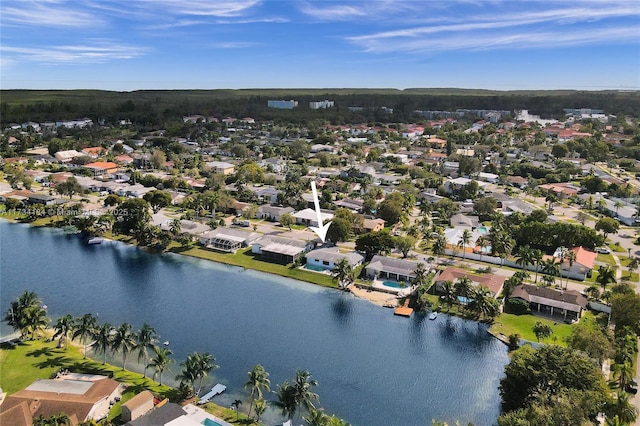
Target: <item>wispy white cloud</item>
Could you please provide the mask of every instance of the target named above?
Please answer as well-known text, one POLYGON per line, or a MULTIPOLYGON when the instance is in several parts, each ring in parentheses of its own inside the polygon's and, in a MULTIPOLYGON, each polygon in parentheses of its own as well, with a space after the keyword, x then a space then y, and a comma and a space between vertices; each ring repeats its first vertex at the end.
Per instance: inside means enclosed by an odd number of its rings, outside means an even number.
POLYGON ((240 49, 253 47, 257 45, 257 43, 251 42, 243 42, 238 41, 234 42, 222 42, 214 43, 210 44, 210 47, 217 49, 240 49))
POLYGON ((316 19, 325 20, 347 20, 355 18, 367 16, 368 14, 364 7, 351 5, 334 5, 327 7, 318 7, 308 3, 302 3, 299 8, 301 12, 316 19))
POLYGON ((426 25, 356 36, 347 37, 347 40, 372 52, 415 51, 433 51, 449 49, 460 49, 495 48, 519 45, 532 47, 537 41, 553 46, 627 40, 637 42, 640 32, 637 26, 621 28, 603 25, 600 21, 606 21, 612 18, 640 18, 640 4, 631 3, 611 4, 599 2, 581 6, 535 11, 522 11, 504 12, 498 15, 484 15, 468 16, 463 23, 450 23, 437 25, 426 25), (600 34, 602 39, 593 38, 592 34, 600 34), (576 23, 580 24, 580 28, 574 27, 576 23))
POLYGON ((261 3, 260 0, 215 1, 209 0, 156 0, 147 4, 157 10, 167 10, 171 13, 176 13, 184 15, 201 16, 228 17, 233 17, 238 16, 261 3))
POLYGON ((0 3, 0 13, 2 16, 2 25, 23 26, 21 25, 36 26, 61 27, 89 27, 103 24, 103 20, 99 17, 83 8, 80 3, 76 4, 53 0, 45 0, 41 1, 33 0, 17 1, 5 0, 0 3))
POLYGON ((17 62, 34 62, 48 64, 64 64, 103 63, 110 60, 123 59, 132 59, 141 56, 149 50, 142 47, 116 43, 109 41, 97 40, 85 44, 71 45, 49 46, 45 48, 36 47, 14 46, 6 45, 0 46, 0 53, 10 61, 17 62))

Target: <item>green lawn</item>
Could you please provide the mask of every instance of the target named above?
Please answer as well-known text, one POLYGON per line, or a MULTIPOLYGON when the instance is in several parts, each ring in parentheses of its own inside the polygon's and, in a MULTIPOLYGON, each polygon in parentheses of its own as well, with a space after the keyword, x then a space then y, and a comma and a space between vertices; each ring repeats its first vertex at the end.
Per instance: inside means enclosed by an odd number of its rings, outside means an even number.
MULTIPOLYGON (((0 345, 0 387, 9 394, 24 388, 36 380, 51 378, 59 369, 67 369, 72 372, 79 372, 109 376, 116 380, 127 384, 128 386, 122 397, 121 401, 112 407, 108 417, 110 421, 117 418, 121 412, 121 404, 141 391, 146 389, 162 398, 176 399, 176 390, 166 385, 161 385, 141 374, 123 370, 119 367, 99 362, 88 358, 83 360, 81 349, 71 345, 66 349, 56 347, 58 342, 47 342, 43 340, 25 341, 16 346, 6 344, 0 345)), ((245 422, 246 416, 240 415, 240 421, 236 421, 236 415, 234 411, 208 402, 204 408, 209 412, 233 424, 257 424, 245 422)))
POLYGON ((543 318, 532 315, 515 315, 506 313, 502 313, 496 319, 490 330, 496 334, 503 334, 507 336, 514 334, 519 334, 522 339, 537 342, 536 337, 532 330, 533 325, 538 321, 547 324, 552 327, 553 331, 552 336, 544 341, 544 343, 554 343, 566 347, 565 338, 571 334, 571 325, 560 322, 556 322, 543 318), (556 338, 554 341, 554 335, 556 338))
POLYGON ((199 247, 194 247, 183 251, 179 249, 174 249, 174 251, 186 255, 198 258, 205 259, 227 264, 279 275, 320 285, 327 287, 337 288, 337 284, 332 279, 329 275, 317 273, 290 267, 290 265, 283 265, 262 260, 251 252, 251 247, 241 250, 234 254, 228 253, 223 253, 199 247))
POLYGON ((615 262, 612 255, 610 254, 597 254, 596 261, 608 264, 614 266, 615 266, 615 262))

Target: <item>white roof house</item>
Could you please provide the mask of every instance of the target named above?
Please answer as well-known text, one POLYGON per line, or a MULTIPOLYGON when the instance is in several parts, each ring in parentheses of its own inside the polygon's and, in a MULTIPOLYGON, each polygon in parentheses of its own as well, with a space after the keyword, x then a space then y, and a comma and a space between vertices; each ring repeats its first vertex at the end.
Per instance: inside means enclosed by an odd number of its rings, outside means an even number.
POLYGON ((311 251, 305 255, 307 264, 321 267, 324 269, 333 269, 338 262, 343 259, 347 259, 352 268, 361 264, 364 260, 364 256, 356 252, 340 253, 339 248, 337 247, 330 247, 328 248, 322 248, 311 251))
POLYGON ((66 150, 64 151, 59 151, 54 154, 54 157, 59 161, 63 163, 69 162, 75 158, 84 156, 86 155, 75 150, 66 150))
MULTIPOLYGON (((317 215, 315 210, 308 208, 292 214, 295 219, 296 217, 296 222, 304 225, 318 227, 317 215)), ((325 211, 321 211, 321 219, 323 223, 332 220, 335 214, 325 211)))

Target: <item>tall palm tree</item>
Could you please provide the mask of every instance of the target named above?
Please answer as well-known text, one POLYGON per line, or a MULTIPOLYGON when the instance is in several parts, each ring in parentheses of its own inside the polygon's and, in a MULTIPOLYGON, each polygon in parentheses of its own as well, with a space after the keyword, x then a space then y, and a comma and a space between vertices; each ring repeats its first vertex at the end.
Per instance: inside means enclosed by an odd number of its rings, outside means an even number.
POLYGON ((69 314, 67 314, 57 319, 55 326, 54 327, 55 333, 53 336, 54 339, 57 338, 59 339, 58 344, 59 348, 64 340, 64 346, 66 351, 68 344, 68 338, 75 325, 75 320, 73 316, 69 314))
POLYGON ((313 403, 319 399, 318 395, 311 390, 317 385, 317 381, 311 378, 311 373, 307 370, 298 370, 293 384, 295 400, 299 410, 301 406, 305 406, 309 410, 315 407, 313 403))
POLYGON ((596 278, 596 282, 601 285, 604 291, 606 290, 606 286, 611 283, 616 283, 616 278, 615 268, 608 266, 603 267, 601 266, 598 271, 598 275, 596 278))
POLYGON ((268 407, 268 404, 266 400, 262 398, 258 398, 260 399, 255 400, 255 406, 256 420, 259 424, 261 416, 264 412, 265 412, 268 407))
POLYGON ((136 340, 135 335, 132 331, 132 324, 124 322, 115 331, 111 344, 111 348, 114 354, 118 352, 122 352, 123 357, 123 361, 122 370, 125 370, 126 364, 126 360, 127 356, 136 346, 136 340))
POLYGON ((203 379, 208 376, 208 373, 219 367, 215 363, 215 359, 212 354, 206 353, 201 354, 195 353, 197 356, 197 375, 199 380, 199 384, 197 394, 201 391, 203 379))
POLYGON ((575 251, 573 250, 568 250, 565 258, 568 262, 569 266, 569 270, 567 272, 566 282, 565 287, 565 291, 568 287, 568 284, 570 272, 573 266, 577 259, 577 255, 575 251))
POLYGON ((270 392, 270 385, 269 374, 262 365, 258 364, 251 369, 248 373, 249 380, 245 383, 244 388, 249 390, 251 401, 248 414, 250 417, 255 400, 263 398, 263 391, 270 392))
POLYGON ((525 246, 520 246, 518 250, 517 255, 516 263, 522 267, 523 273, 527 268, 530 265, 534 263, 533 256, 533 249, 528 245, 523 245, 525 246))
POLYGON ((419 287, 420 286, 426 283, 427 279, 427 276, 428 272, 424 264, 425 263, 420 262, 413 271, 414 277, 412 280, 412 284, 419 287))
POLYGON ((328 420, 328 416, 324 413, 323 409, 310 409, 308 415, 303 417, 303 419, 307 424, 309 426, 327 426, 328 420))
POLYGON ((616 418, 620 421, 619 425, 628 424, 633 424, 637 417, 637 409, 629 400, 629 395, 625 392, 618 391, 616 399, 607 407, 606 406, 607 418, 611 417, 616 418))
POLYGON ((176 376, 176 380, 180 380, 181 383, 184 383, 189 386, 190 390, 195 393, 195 383, 198 378, 198 366, 197 353, 193 354, 188 354, 187 357, 181 364, 183 368, 180 373, 176 376))
POLYGON ((616 376, 621 389, 625 389, 627 384, 630 383, 634 376, 634 368, 630 362, 625 362, 621 364, 614 364, 614 375, 616 376))
POLYGON ((296 389, 286 381, 278 386, 277 397, 278 398, 275 404, 281 410, 281 414, 286 417, 290 420, 294 417, 297 411, 298 407, 296 395, 296 389))
POLYGON ((25 290, 16 300, 12 302, 9 309, 5 315, 4 320, 17 331, 20 331, 21 335, 23 338, 28 335, 28 329, 26 311, 31 308, 38 308, 42 306, 42 301, 36 293, 25 290))
POLYGON ((542 265, 544 260, 543 256, 543 252, 539 249, 533 249, 532 252, 532 263, 535 267, 536 268, 535 273, 535 281, 534 281, 537 285, 538 279, 538 273, 542 265))
POLYGON ((231 406, 234 410, 236 413, 236 421, 240 420, 239 419, 239 406, 242 405, 242 401, 238 399, 235 399, 231 405, 231 406))
POLYGON ((181 233, 181 220, 177 218, 171 221, 170 226, 170 231, 173 236, 175 236, 181 233))
MULTIPOLYGON (((554 277, 557 275, 559 275, 560 267, 560 266, 555 260, 555 258, 550 258, 545 260, 544 260, 542 264, 542 272, 548 276, 550 276, 554 277)), ((554 282, 555 282, 555 278, 554 278, 554 282)))
POLYGON ((93 337, 95 341, 94 345, 96 349, 96 353, 103 353, 103 366, 106 362, 106 357, 107 351, 111 348, 111 344, 113 336, 115 329, 109 322, 103 324, 96 328, 95 333, 93 337))
POLYGON ((627 266, 629 274, 629 277, 631 277, 632 273, 636 270, 637 270, 640 265, 640 259, 639 259, 635 256, 631 258, 627 266))
POLYGON ((137 333, 135 337, 136 339, 136 345, 135 347, 138 351, 138 361, 144 360, 145 364, 144 371, 144 377, 146 377, 147 364, 149 361, 149 357, 148 353, 149 349, 153 349, 158 339, 158 335, 153 327, 146 323, 144 323, 140 330, 137 333))
POLYGON ((41 306, 30 306, 23 311, 23 323, 25 328, 25 332, 30 335, 31 340, 35 339, 36 332, 44 333, 44 331, 48 325, 50 321, 47 315, 46 309, 41 306))
POLYGON ((332 278, 337 281, 340 288, 345 289, 349 287, 355 280, 354 273, 350 263, 347 258, 343 258, 338 261, 331 272, 332 278))
POLYGON ((480 261, 482 261, 482 256, 484 253, 484 249, 485 249, 490 246, 490 242, 488 238, 484 236, 480 236, 476 241, 476 245, 480 248, 480 253, 479 251, 480 257, 480 261))
POLYGON ((453 281, 447 280, 442 285, 441 289, 443 300, 447 305, 449 311, 454 303, 458 300, 456 294, 453 281))
POLYGON ((463 261, 466 257, 466 247, 470 244, 472 236, 471 231, 468 229, 464 229, 462 234, 458 242, 458 246, 462 248, 463 256, 463 261))
POLYGON ((444 255, 446 250, 447 250, 447 239, 444 235, 440 234, 433 243, 433 247, 431 248, 436 256, 442 256, 444 255))
POLYGON ((150 367, 155 369, 153 376, 155 380, 156 373, 159 377, 159 384, 162 385, 162 374, 169 364, 170 364, 176 361, 170 357, 173 353, 169 348, 157 346, 153 346, 153 350, 154 354, 149 364, 144 367, 146 372, 146 368, 150 367))
POLYGON ((454 289, 456 296, 464 297, 465 298, 469 298, 471 294, 472 287, 472 282, 469 277, 465 275, 457 279, 454 285, 454 289))
POLYGON ((80 338, 83 345, 83 358, 86 358, 86 347, 87 349, 86 341, 88 337, 92 337, 94 335, 97 324, 96 318, 92 314, 88 313, 77 319, 76 318, 74 330, 72 335, 72 339, 80 338))

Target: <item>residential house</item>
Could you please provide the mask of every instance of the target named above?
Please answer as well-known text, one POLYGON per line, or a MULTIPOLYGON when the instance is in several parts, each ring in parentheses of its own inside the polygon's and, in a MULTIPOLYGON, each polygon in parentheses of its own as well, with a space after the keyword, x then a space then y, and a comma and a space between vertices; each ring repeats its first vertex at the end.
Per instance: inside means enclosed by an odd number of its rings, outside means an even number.
POLYGON ((462 277, 466 277, 470 279, 473 286, 477 287, 481 286, 487 288, 491 293, 493 297, 497 297, 503 288, 506 277, 494 274, 482 274, 484 275, 473 274, 464 269, 455 267, 448 267, 435 278, 435 289, 440 292, 445 281, 450 281, 454 283, 462 277))
POLYGON ((260 237, 260 234, 235 228, 221 227, 216 229, 205 232, 200 236, 200 243, 206 247, 221 251, 234 253, 239 249, 247 246, 260 237))
POLYGON ((415 276, 414 272, 418 265, 418 262, 404 259, 399 259, 376 255, 371 260, 365 269, 366 276, 372 279, 386 279, 398 281, 410 282, 415 276))
POLYGON ((67 163, 71 162, 74 158, 81 157, 85 156, 86 155, 75 150, 66 150, 64 151, 59 151, 54 154, 55 159, 62 163, 67 163))
POLYGON ((355 213, 359 213, 362 211, 362 207, 365 201, 354 199, 346 198, 338 200, 333 203, 338 207, 345 208, 355 213))
POLYGON ((98 158, 106 151, 104 148, 100 147, 89 147, 81 150, 82 153, 87 156, 93 159, 97 159, 98 158))
POLYGON ((308 241, 299 240, 272 235, 265 235, 251 243, 253 253, 261 255, 263 259, 285 264, 292 263, 309 251, 314 247, 315 243, 308 241))
POLYGON ((84 167, 90 170, 94 173, 94 177, 102 176, 116 173, 118 170, 118 164, 111 162, 95 162, 84 165, 84 167))
POLYGON ((365 218, 363 222, 363 226, 365 231, 368 232, 376 232, 381 231, 384 227, 385 223, 383 219, 378 218, 374 219, 369 219, 365 218))
POLYGON ((291 207, 281 207, 269 205, 262 205, 258 207, 256 214, 256 218, 275 222, 279 222, 281 216, 286 213, 293 214, 295 210, 291 207))
POLYGON ((444 184, 446 189, 449 193, 453 193, 454 191, 458 191, 460 190, 470 183, 475 181, 480 189, 484 188, 487 184, 484 182, 477 181, 472 179, 462 177, 458 177, 458 178, 446 180, 444 184))
MULTIPOLYGON (((561 276, 570 277, 570 278, 583 281, 588 277, 591 277, 597 255, 596 253, 580 246, 569 249, 571 251, 575 253, 575 261, 571 262, 565 258, 562 267, 561 276)), ((552 257, 559 259, 562 257, 562 252, 568 250, 563 247, 558 247, 552 257)))
POLYGON ((217 161, 206 162, 206 166, 211 169, 213 173, 226 175, 233 174, 235 170, 235 166, 232 163, 217 161))
POLYGON ((451 216, 450 220, 450 224, 453 228, 458 227, 468 228, 472 230, 478 228, 480 222, 479 217, 475 216, 470 216, 460 213, 451 216))
POLYGON ((56 201, 55 197, 43 194, 30 194, 27 199, 27 203, 32 204, 37 204, 47 206, 52 205, 56 203, 56 201))
POLYGON ((364 260, 364 256, 356 252, 340 253, 339 247, 330 247, 328 248, 321 248, 308 252, 305 256, 307 265, 310 265, 313 269, 318 268, 326 270, 333 270, 336 264, 343 259, 346 259, 350 266, 354 268, 362 264, 364 260))
POLYGON ((587 307, 588 302, 586 297, 579 292, 574 290, 558 290, 534 285, 522 284, 514 288, 510 298, 523 300, 528 303, 533 312, 541 312, 553 316, 560 316, 567 320, 576 320, 580 318, 587 307))
POLYGON ((134 420, 127 422, 124 426, 197 426, 201 425, 212 426, 216 425, 223 426, 231 426, 231 424, 219 418, 192 404, 188 404, 181 406, 175 403, 167 402, 168 403, 159 404, 152 410, 146 414, 134 420))
POLYGON ((106 417, 112 404, 120 398, 123 389, 120 383, 105 376, 85 374, 68 373, 52 379, 39 379, 32 383, 24 389, 7 396, 0 406, 0 425, 10 425, 33 424, 33 420, 41 416, 46 418, 63 413, 69 416, 73 424, 93 419, 97 420, 106 417))
POLYGON ((123 422, 128 422, 142 416, 154 408, 154 396, 149 390, 144 390, 121 405, 121 415, 120 420, 123 422))
MULTIPOLYGON (((295 213, 292 216, 296 219, 296 223, 308 226, 317 227, 319 226, 316 211, 310 208, 308 208, 295 213)), ((333 219, 334 215, 332 212, 325 210, 321 210, 321 219, 323 224, 333 219)))

